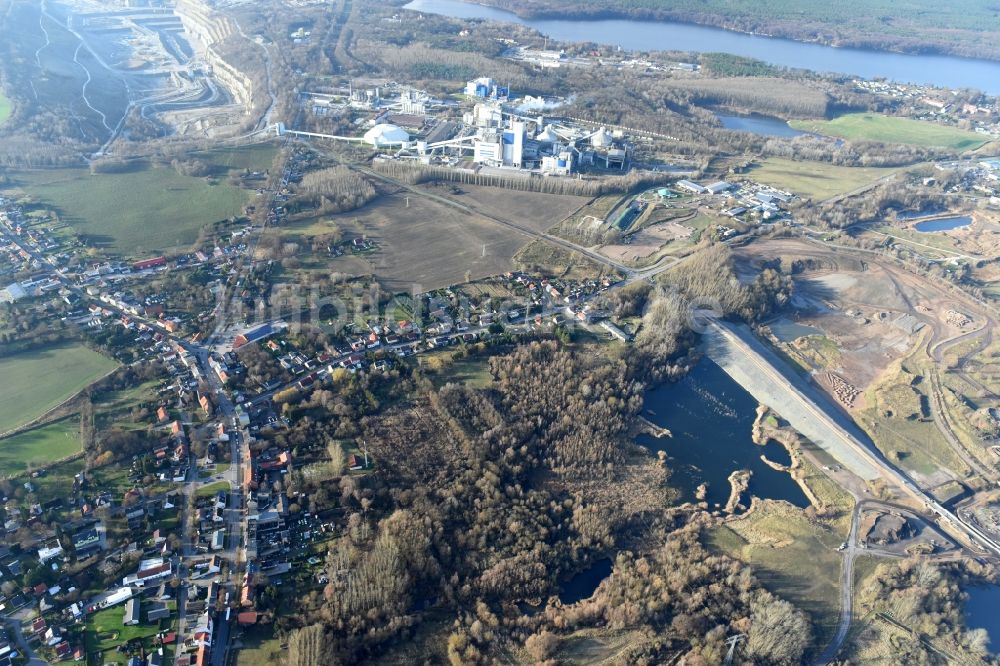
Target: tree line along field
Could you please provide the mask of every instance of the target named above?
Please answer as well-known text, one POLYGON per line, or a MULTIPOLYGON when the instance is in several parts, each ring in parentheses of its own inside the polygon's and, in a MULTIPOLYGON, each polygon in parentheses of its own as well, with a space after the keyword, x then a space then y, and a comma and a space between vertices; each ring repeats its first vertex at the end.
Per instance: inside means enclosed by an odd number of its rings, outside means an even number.
POLYGON ((886 143, 898 143, 933 148, 942 148, 958 150, 971 150, 979 147, 988 142, 984 137, 976 133, 930 122, 868 113, 845 114, 831 120, 789 121, 791 126, 800 130, 852 140, 862 140, 886 143))
POLYGON ((790 192, 804 198, 820 201, 849 192, 886 176, 899 169, 893 168, 863 167, 850 167, 833 165, 828 163, 798 161, 782 158, 767 158, 754 167, 749 175, 752 180, 790 192))
POLYGON ((201 227, 242 213, 245 205, 254 198, 254 192, 227 182, 229 171, 262 170, 269 169, 275 150, 271 145, 229 150, 216 150, 189 156, 207 162, 213 171, 210 178, 183 175, 170 166, 156 166, 147 162, 137 163, 127 172, 93 174, 82 168, 15 171, 11 175, 21 192, 57 211, 62 221, 70 225, 88 244, 131 256, 141 256, 181 250, 195 242, 201 227))
MULTIPOLYGON (((78 343, 70 343, 21 353, 0 360, 0 377, 4 378, 0 386, 0 433, 9 431, 34 420, 115 368, 116 362, 78 343)), ((3 448, 4 440, 0 440, 0 452, 3 448)))

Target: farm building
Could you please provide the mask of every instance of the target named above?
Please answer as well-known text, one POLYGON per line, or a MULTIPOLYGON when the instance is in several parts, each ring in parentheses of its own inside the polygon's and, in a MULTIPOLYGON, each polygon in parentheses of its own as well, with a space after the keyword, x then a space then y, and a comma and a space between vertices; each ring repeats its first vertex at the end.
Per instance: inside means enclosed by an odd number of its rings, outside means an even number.
POLYGON ((713 183, 707 186, 705 186, 705 190, 709 193, 714 195, 723 193, 731 189, 732 185, 724 181, 718 181, 720 182, 713 183))
POLYGON ((601 321, 599 325, 603 328, 615 338, 623 342, 627 342, 631 339, 630 335, 608 320, 601 321))
POLYGON ((130 599, 133 595, 133 590, 128 587, 123 587, 113 593, 105 599, 104 603, 105 607, 111 607, 130 599))
POLYGON ((138 625, 140 616, 140 604, 138 598, 130 598, 126 603, 125 612, 123 618, 123 625, 128 626, 138 625))
POLYGON ((925 324, 910 314, 902 314, 892 321, 892 326, 909 335, 914 335, 923 328, 924 328, 925 324))
POLYGON ((24 288, 18 283, 12 283, 0 291, 0 302, 8 302, 13 303, 27 297, 28 295, 24 288))

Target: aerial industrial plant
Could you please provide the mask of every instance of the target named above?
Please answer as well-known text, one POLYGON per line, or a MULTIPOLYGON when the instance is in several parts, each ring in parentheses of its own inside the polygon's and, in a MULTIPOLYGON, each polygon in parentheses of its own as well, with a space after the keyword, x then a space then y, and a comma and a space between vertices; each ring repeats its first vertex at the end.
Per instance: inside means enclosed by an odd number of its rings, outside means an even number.
MULTIPOLYGON (((630 139, 622 129, 611 130, 568 118, 529 115, 521 110, 509 88, 486 76, 467 82, 459 99, 437 100, 424 91, 393 83, 357 90, 352 86, 329 93, 304 93, 303 102, 313 116, 351 116, 353 126, 366 130, 362 135, 337 135, 289 130, 279 124, 277 132, 363 143, 383 152, 382 159, 418 161, 427 165, 513 170, 550 176, 568 176, 581 171, 626 171, 629 167, 630 139)), ((547 101, 549 106, 557 107, 559 100, 547 101)))

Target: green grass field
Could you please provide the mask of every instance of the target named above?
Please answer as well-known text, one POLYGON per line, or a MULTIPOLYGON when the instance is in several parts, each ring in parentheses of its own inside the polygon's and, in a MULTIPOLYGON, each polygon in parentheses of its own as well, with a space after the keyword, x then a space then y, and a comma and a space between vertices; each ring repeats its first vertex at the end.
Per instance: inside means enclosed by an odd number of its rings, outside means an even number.
POLYGON ((234 148, 220 148, 201 152, 193 153, 192 157, 199 159, 211 164, 219 169, 249 169, 255 171, 264 171, 269 169, 277 152, 277 148, 272 144, 258 144, 234 148))
POLYGON ((3 380, 0 384, 0 432, 5 432, 37 418, 115 368, 116 362, 79 344, 66 344, 18 354, 0 360, 0 376, 3 380))
MULTIPOLYGON (((98 393, 93 396, 98 427, 104 427, 116 422, 119 427, 125 427, 129 425, 128 413, 144 402, 157 402, 156 387, 160 384, 160 380, 150 380, 137 386, 119 391, 107 391, 98 393)), ((145 427, 145 424, 134 424, 138 427, 145 427)))
POLYGON ((77 453, 81 450, 78 419, 69 418, 23 432, 8 438, 0 439, 0 468, 7 474, 25 471, 28 467, 46 464, 77 453))
MULTIPOLYGON (((309 217, 283 225, 281 230, 284 235, 300 238, 304 241, 308 241, 311 237, 334 233, 341 225, 331 220, 325 216, 317 216, 315 217, 309 217)), ((353 231, 347 224, 343 226, 348 226, 348 230, 353 231)))
POLYGON ((206 225, 242 213, 243 207, 254 197, 252 192, 229 184, 224 176, 212 185, 204 178, 183 176, 170 167, 139 166, 135 170, 123 173, 93 175, 85 169, 59 169, 17 172, 14 177, 21 189, 38 201, 57 210, 62 220, 70 224, 88 244, 139 257, 188 247, 196 240, 199 230, 206 225))
POLYGON ((791 192, 803 198, 822 200, 848 192, 868 184, 897 170, 892 168, 844 167, 815 162, 803 162, 780 158, 768 158, 750 172, 750 178, 758 182, 791 192))
POLYGON ((196 491, 195 496, 198 497, 211 497, 221 491, 225 491, 228 493, 230 489, 230 484, 226 481, 220 481, 203 486, 196 491))
POLYGON ((468 356, 461 359, 451 360, 452 351, 444 351, 419 357, 425 364, 435 357, 445 359, 441 372, 432 376, 435 384, 441 386, 450 382, 477 388, 486 388, 493 382, 489 370, 489 356, 485 355, 468 356))
POLYGON ((882 382, 869 387, 865 393, 867 408, 859 413, 858 423, 862 425, 871 436, 876 445, 889 460, 924 480, 937 479, 936 484, 946 480, 939 473, 943 470, 953 470, 961 478, 972 471, 940 435, 933 421, 925 420, 926 413, 920 408, 931 398, 921 386, 912 386, 912 374, 897 371, 897 374, 886 373, 882 382))
POLYGON ((171 628, 175 622, 173 617, 149 624, 145 620, 145 608, 141 608, 140 617, 142 621, 136 626, 124 626, 123 621, 125 610, 125 603, 93 613, 86 621, 85 644, 89 663, 102 664, 126 664, 129 656, 116 650, 117 646, 134 639, 141 639, 148 649, 152 647, 152 640, 159 631, 171 628), (96 652, 102 652, 100 659, 96 659, 96 652))
POLYGON ((786 598, 811 616, 816 636, 815 645, 824 644, 836 631, 840 608, 839 585, 841 558, 836 549, 842 539, 841 535, 809 521, 800 510, 783 503, 764 501, 758 510, 746 517, 709 530, 707 535, 709 546, 750 564, 763 584, 774 593, 786 598))
POLYGON ((0 125, 3 125, 10 116, 13 109, 11 102, 1 91, 0 94, 0 125))
POLYGON ((987 142, 981 135, 952 127, 924 121, 865 113, 843 115, 828 121, 791 121, 790 125, 800 130, 852 140, 862 140, 961 150, 972 150, 987 142))
POLYGON ((280 646, 281 641, 277 638, 265 627, 255 626, 244 630, 241 642, 242 647, 236 652, 235 666, 267 666, 283 662, 285 655, 280 646))

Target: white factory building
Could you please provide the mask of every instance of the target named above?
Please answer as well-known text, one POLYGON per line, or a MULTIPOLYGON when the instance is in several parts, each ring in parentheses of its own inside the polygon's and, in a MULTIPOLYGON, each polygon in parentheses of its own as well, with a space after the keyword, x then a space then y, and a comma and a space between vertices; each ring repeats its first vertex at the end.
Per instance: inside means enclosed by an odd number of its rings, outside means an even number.
POLYGON ((481 102, 463 116, 464 124, 473 131, 432 143, 419 140, 415 143, 417 153, 427 164, 434 155, 471 155, 473 162, 490 167, 535 170, 547 175, 570 175, 581 167, 592 166, 624 170, 627 162, 627 148, 621 133, 613 133, 602 127, 595 131, 579 127, 545 123, 544 117, 532 117, 510 112, 497 102, 481 102))
POLYGON ((409 134, 404 130, 398 126, 386 123, 382 123, 374 126, 364 134, 364 141, 370 145, 377 148, 389 147, 394 146, 398 147, 406 145, 410 140, 409 134))
POLYGON ((513 121, 508 129, 498 128, 492 128, 481 131, 477 141, 474 141, 474 153, 473 160, 478 163, 493 166, 504 166, 516 168, 522 168, 524 162, 525 144, 527 136, 525 123, 518 121, 513 121))
POLYGON ((465 94, 473 97, 499 99, 509 97, 509 87, 501 86, 493 79, 488 77, 481 77, 468 82, 464 90, 465 94))
POLYGON ((603 127, 594 131, 581 128, 546 123, 544 116, 527 116, 507 110, 500 102, 486 101, 478 103, 463 116, 464 124, 473 131, 448 139, 431 143, 416 141, 417 152, 426 162, 435 154, 471 154, 472 162, 490 167, 538 170, 544 174, 569 175, 581 166, 602 166, 609 169, 625 169, 627 153, 621 134, 613 134, 603 127))

